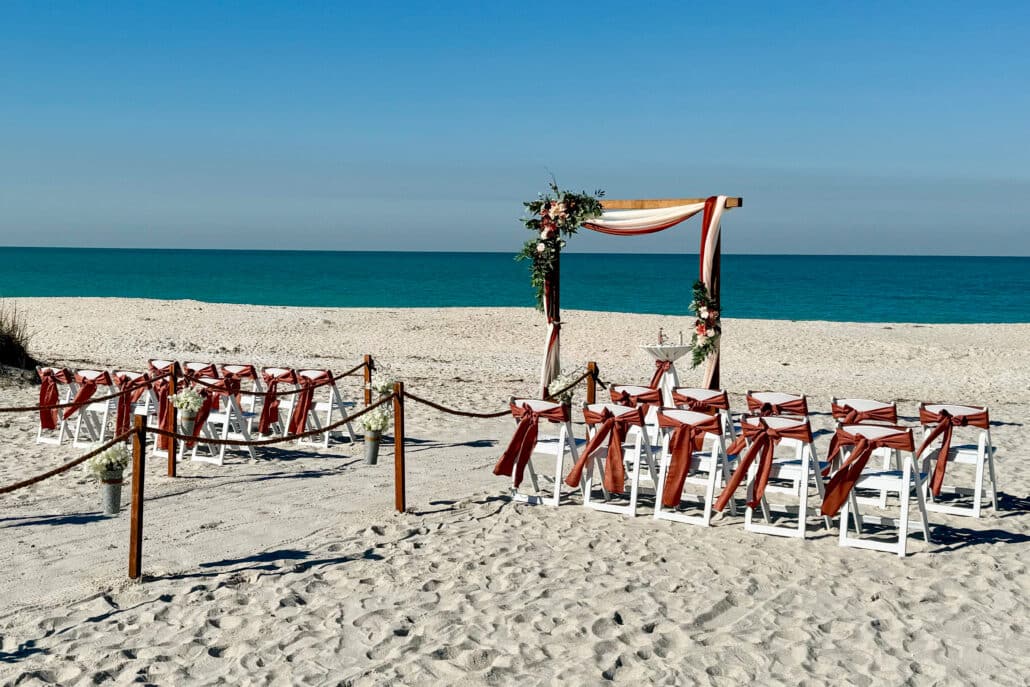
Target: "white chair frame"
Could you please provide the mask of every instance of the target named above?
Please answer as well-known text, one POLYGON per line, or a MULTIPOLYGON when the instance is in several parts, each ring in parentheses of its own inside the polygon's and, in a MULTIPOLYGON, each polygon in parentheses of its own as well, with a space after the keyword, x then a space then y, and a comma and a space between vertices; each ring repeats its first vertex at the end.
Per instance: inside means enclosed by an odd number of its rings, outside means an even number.
MULTIPOLYGON (((716 489, 727 481, 730 475, 725 439, 722 434, 705 433, 704 440, 710 448, 692 452, 690 465, 685 484, 703 485, 706 489, 701 497, 703 515, 687 515, 674 508, 667 508, 661 503, 671 459, 670 445, 673 428, 665 428, 663 434, 658 485, 656 489, 654 516, 655 520, 666 520, 709 527, 716 495, 716 489)), ((676 409, 662 409, 665 415, 681 421, 695 424, 710 417, 694 411, 676 409)), ((690 501, 695 499, 694 495, 680 494, 680 501, 690 501)), ((731 500, 729 506, 732 513, 736 514, 736 504, 731 500)), ((725 424, 721 422, 724 432, 725 424)))
MULTIPOLYGON (((514 484, 514 471, 509 495, 513 501, 535 505, 545 505, 556 506, 560 505, 562 483, 565 472, 564 463, 566 452, 570 455, 572 464, 577 463, 579 456, 577 444, 582 445, 586 441, 575 438, 570 419, 560 423, 557 435, 548 435, 538 434, 538 438, 526 466, 533 492, 529 494, 520 491, 514 484), (554 459, 553 486, 551 495, 541 494, 540 477, 535 468, 532 455, 542 455, 554 459)), ((512 398, 509 403, 521 406, 527 405, 536 412, 550 410, 560 407, 558 403, 534 399, 520 399, 512 398)))
MULTIPOLYGON (((855 484, 855 489, 863 488, 897 493, 899 501, 899 517, 861 515, 858 501, 854 489, 840 509, 839 536, 839 546, 868 549, 896 554, 903 559, 907 554, 907 539, 910 530, 921 530, 927 544, 932 542, 927 512, 927 505, 924 500, 923 492, 926 475, 918 471, 913 452, 901 451, 901 470, 864 470, 855 484), (864 522, 897 527, 898 535, 896 542, 884 542, 862 539, 861 535, 864 522), (914 523, 910 519, 910 503, 913 492, 916 498, 920 520, 914 523), (856 536, 850 536, 848 532, 853 521, 856 536)), ((880 437, 895 432, 895 428, 876 425, 849 425, 844 427, 849 433, 860 434, 870 437, 880 437)))
MULTIPOLYGON (((625 505, 614 505, 610 503, 611 494, 603 487, 604 466, 599 454, 602 447, 598 447, 597 452, 584 470, 581 483, 583 498, 583 506, 596 510, 635 517, 637 508, 641 477, 641 463, 645 462, 652 486, 659 482, 658 469, 646 431, 628 432, 626 438, 628 444, 624 444, 624 460, 628 463, 626 471, 626 481, 630 483, 629 503, 625 505), (597 502, 592 495, 593 470, 595 466, 599 471, 604 501, 597 502)), ((636 412, 636 408, 610 403, 598 403, 584 406, 593 412, 600 413, 607 409, 615 416, 636 412)), ((588 424, 587 431, 588 438, 593 436, 598 429, 588 424)))
MULTIPOLYGON (((74 415, 73 446, 78 447, 88 447, 103 443, 107 433, 109 419, 116 417, 117 409, 117 399, 110 399, 106 401, 88 402, 77 409, 74 415)), ((94 379, 104 374, 102 370, 80 370, 75 374, 94 379)), ((114 392, 114 387, 106 385, 98 385, 96 394, 100 396, 107 396, 114 392)))
MULTIPOLYGON (((69 432, 68 422, 64 418, 65 409, 57 409, 57 419, 58 425, 56 429, 57 436, 44 436, 41 422, 38 426, 36 444, 61 445, 68 436, 69 432)), ((66 384, 57 381, 58 397, 58 404, 69 403, 78 391, 78 384, 73 380, 66 384)), ((56 370, 59 368, 42 367, 38 370, 56 370)))
MULTIPOLYGON (((206 419, 192 450, 191 461, 212 463, 220 466, 224 464, 224 457, 227 446, 223 444, 215 451, 213 446, 206 444, 210 455, 206 456, 200 455, 199 450, 204 438, 233 439, 248 441, 253 441, 249 426, 254 418, 254 413, 245 413, 231 394, 220 397, 226 408, 216 411, 212 411, 206 419)), ((257 455, 253 447, 248 445, 244 448, 252 459, 256 459, 257 455)), ((201 382, 214 383, 216 379, 203 378, 201 382)))
MULTIPOLYGON (((973 428, 977 433, 977 442, 975 446, 967 444, 956 445, 954 439, 947 459, 949 464, 968 465, 973 466, 975 471, 973 488, 946 485, 942 487, 942 492, 973 496, 973 506, 956 506, 937 501, 929 489, 929 479, 924 482, 924 492, 927 510, 953 515, 980 518, 985 494, 989 497, 991 507, 997 512, 998 508, 996 470, 994 460, 995 449, 991 440, 990 429, 973 428), (989 491, 985 483, 985 477, 989 484, 989 491)), ((981 408, 971 408, 966 406, 946 404, 931 404, 926 406, 929 410, 946 409, 954 416, 973 412, 980 412, 981 408)), ((930 446, 920 457, 923 471, 929 473, 939 451, 939 446, 930 446)), ((922 434, 924 438, 930 431, 930 426, 922 425, 922 434)), ((971 429, 957 427, 952 430, 956 432, 971 429)), ((953 472, 949 469, 945 476, 952 476, 953 472)))

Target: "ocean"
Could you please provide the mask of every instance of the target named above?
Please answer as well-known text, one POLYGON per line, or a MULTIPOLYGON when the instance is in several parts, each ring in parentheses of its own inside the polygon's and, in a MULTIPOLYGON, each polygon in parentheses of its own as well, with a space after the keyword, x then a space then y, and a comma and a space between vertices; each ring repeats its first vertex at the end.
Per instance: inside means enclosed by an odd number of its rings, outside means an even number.
MULTIPOLYGON (((0 297, 67 296, 132 297, 293 306, 379 307, 533 306, 527 264, 514 262, 511 253, 343 252, 34 248, 0 248, 0 297)), ((737 318, 879 322, 955 323, 1030 322, 1030 257, 811 256, 807 255, 723 255, 722 300, 724 317, 737 318)), ((563 254, 561 308, 678 315, 689 314, 692 284, 697 275, 698 255, 588 254, 563 254)))

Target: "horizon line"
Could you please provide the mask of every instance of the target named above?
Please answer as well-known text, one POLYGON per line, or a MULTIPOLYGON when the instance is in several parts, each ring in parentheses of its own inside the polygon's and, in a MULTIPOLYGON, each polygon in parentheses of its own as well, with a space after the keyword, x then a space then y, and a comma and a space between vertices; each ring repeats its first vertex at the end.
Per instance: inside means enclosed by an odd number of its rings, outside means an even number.
MULTIPOLYGON (((358 253, 385 254, 435 254, 456 253, 474 255, 518 255, 514 252, 498 250, 407 250, 335 249, 294 248, 289 249, 269 248, 182 248, 160 247, 108 247, 86 246, 30 246, 0 245, 0 249, 58 250, 127 251, 161 251, 198 252, 202 251, 268 253, 358 253)), ((889 253, 767 253, 723 252, 722 256, 821 257, 904 257, 927 258, 995 258, 1028 259, 1030 255, 962 254, 889 253)), ((674 255, 700 255, 692 252, 629 252, 585 251, 565 250, 564 254, 585 255, 642 255, 651 256, 674 255)))

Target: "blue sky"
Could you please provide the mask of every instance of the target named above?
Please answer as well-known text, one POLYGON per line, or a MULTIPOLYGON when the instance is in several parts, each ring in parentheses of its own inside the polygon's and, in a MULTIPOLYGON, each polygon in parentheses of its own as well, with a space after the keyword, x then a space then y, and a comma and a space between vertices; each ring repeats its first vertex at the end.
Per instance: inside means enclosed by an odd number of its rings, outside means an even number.
MULTIPOLYGON (((1030 254, 1030 5, 1023 3, 561 3, 70 3, 9 3, 0 10, 0 245, 45 245, 347 249, 515 250, 524 238, 520 203, 544 189, 552 172, 564 187, 606 189, 610 197, 679 197, 722 193, 745 196, 745 207, 726 216, 724 249, 730 252, 845 253, 1030 254)), ((632 252, 697 250, 696 221, 687 227, 636 240, 580 234, 571 249, 632 252)))

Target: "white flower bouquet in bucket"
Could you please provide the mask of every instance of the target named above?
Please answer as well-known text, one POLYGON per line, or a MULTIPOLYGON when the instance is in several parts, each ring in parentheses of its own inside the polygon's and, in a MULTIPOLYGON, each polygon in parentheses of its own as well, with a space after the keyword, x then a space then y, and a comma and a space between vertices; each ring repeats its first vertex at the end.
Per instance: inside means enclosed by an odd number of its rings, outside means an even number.
POLYGON ((394 389, 395 380, 388 377, 384 377, 373 381, 372 386, 373 391, 377 393, 380 398, 382 398, 392 393, 394 389))
POLYGON ((573 384, 582 373, 577 370, 564 372, 551 381, 548 387, 548 394, 555 401, 565 405, 571 405, 573 399, 575 387, 567 388, 571 384, 573 384))
POLYGON ((383 430, 387 428, 392 420, 392 412, 383 405, 366 413, 360 418, 365 431, 365 463, 373 465, 377 464, 379 447, 383 430))
POLYGON ((188 388, 168 398, 171 404, 180 411, 179 419, 180 423, 180 431, 184 434, 192 435, 197 414, 203 403, 203 396, 199 392, 192 388, 188 388))
POLYGON ((100 482, 103 507, 105 515, 117 515, 120 510, 121 491, 124 472, 130 462, 131 456, 127 447, 124 443, 120 443, 87 460, 85 464, 85 469, 88 474, 100 482))

